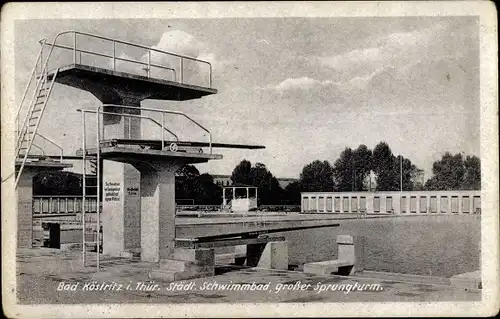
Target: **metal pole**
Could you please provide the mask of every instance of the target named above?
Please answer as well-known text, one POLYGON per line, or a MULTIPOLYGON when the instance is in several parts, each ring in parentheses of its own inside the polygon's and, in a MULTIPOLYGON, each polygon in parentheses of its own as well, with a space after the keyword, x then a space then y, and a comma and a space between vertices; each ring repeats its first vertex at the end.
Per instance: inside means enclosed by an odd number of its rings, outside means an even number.
POLYGON ((76 35, 77 36, 76 32, 72 33, 74 34, 73 43, 74 41, 73 45, 74 43, 74 64, 76 64, 76 44, 77 46, 76 41, 77 43, 76 37, 77 39, 76 35))
POLYGON ((163 150, 165 146, 164 132, 164 128, 165 114, 166 113, 162 112, 162 135, 161 137, 162 145, 161 149, 163 150))
POLYGON ((180 61, 180 83, 183 83, 183 59, 181 56, 180 61))
POLYGON ((400 191, 404 190, 403 189, 403 183, 402 185, 403 178, 402 173, 403 175, 402 164, 402 156, 400 156, 400 191))
POLYGON ((99 106, 96 113, 97 119, 97 132, 96 137, 97 141, 96 148, 96 158, 97 164, 96 162, 97 178, 97 213, 96 211, 97 217, 97 258, 97 271, 101 270, 100 269, 100 213, 101 209, 100 196, 100 190, 101 184, 100 178, 101 174, 100 163, 100 136, 99 132, 100 120, 99 114, 100 106, 99 106))
POLYGON ((86 247, 85 232, 86 228, 85 221, 85 211, 84 206, 86 195, 86 187, 85 178, 86 170, 85 166, 86 156, 86 147, 85 138, 86 134, 85 125, 85 113, 86 112, 82 111, 82 126, 83 124, 82 133, 82 168, 83 172, 82 185, 82 202, 81 206, 82 212, 82 233, 83 265, 85 267, 86 258, 85 253, 86 255, 86 247))
POLYGON ((116 43, 117 42, 113 41, 113 71, 115 71, 116 67, 116 58, 115 60, 116 54, 116 43))
POLYGON ((151 56, 151 50, 148 50, 147 68, 147 75, 149 79, 150 76, 150 72, 151 56))

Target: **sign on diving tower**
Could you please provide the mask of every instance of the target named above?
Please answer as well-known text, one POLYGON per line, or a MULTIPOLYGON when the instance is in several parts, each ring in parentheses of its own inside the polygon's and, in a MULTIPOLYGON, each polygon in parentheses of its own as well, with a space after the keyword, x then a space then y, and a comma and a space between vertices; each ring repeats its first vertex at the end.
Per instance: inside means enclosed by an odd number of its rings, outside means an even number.
MULTIPOLYGON (((85 161, 92 160, 97 163, 97 191, 98 209, 95 231, 99 234, 102 225, 103 253, 110 256, 129 256, 140 255, 141 260, 155 262, 173 257, 175 240, 175 171, 182 165, 222 159, 222 155, 213 153, 213 148, 237 148, 258 149, 264 146, 214 143, 210 131, 184 112, 155 108, 141 107, 141 101, 148 99, 178 101, 198 99, 218 92, 212 86, 212 68, 210 62, 141 45, 83 32, 67 31, 57 34, 51 42, 41 40, 42 48, 29 82, 37 83, 31 91, 27 87, 25 96, 32 96, 23 122, 18 131, 18 171, 16 182, 20 179, 32 157, 29 153, 34 146, 32 137, 36 135, 39 123, 49 100, 52 87, 57 83, 88 91, 100 101, 95 108, 79 110, 82 114, 82 149, 75 155, 84 161, 83 170, 86 175, 85 161), (165 120, 172 117, 181 117, 193 123, 208 139, 203 141, 182 140, 179 133, 168 127, 165 120), (155 126, 155 138, 144 138, 142 128, 145 123, 155 126), (126 54, 128 48, 142 53, 134 58, 126 54), (96 126, 87 128, 90 119, 95 120, 96 126), (89 143, 89 136, 95 136, 94 143, 89 143), (65 54, 69 59, 59 58, 65 54), (94 45, 87 45, 93 41, 94 45)), ((83 244, 85 257, 85 244, 86 238, 84 229, 83 244)), ((63 165, 64 155, 56 162, 63 165)), ((83 189, 85 199, 86 185, 83 189)))

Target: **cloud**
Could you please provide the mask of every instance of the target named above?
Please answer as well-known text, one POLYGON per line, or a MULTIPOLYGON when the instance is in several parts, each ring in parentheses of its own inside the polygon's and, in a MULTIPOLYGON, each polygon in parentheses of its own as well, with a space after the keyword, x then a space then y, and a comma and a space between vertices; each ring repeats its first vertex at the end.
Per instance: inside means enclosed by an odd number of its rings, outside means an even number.
MULTIPOLYGON (((157 44, 151 48, 166 52, 151 51, 150 55, 146 52, 140 52, 143 54, 138 54, 131 49, 126 48, 118 54, 120 58, 136 61, 147 62, 149 57, 151 64, 159 65, 159 67, 151 66, 151 76, 165 79, 181 81, 181 59, 178 55, 189 57, 182 59, 182 79, 184 83, 197 85, 208 86, 210 67, 207 63, 190 59, 191 58, 208 62, 212 65, 212 70, 228 65, 233 62, 218 60, 215 52, 210 52, 207 46, 192 35, 181 30, 174 30, 163 33, 157 44), (174 71, 166 69, 167 68, 173 69, 174 71)), ((116 60, 116 69, 119 71, 142 75, 146 75, 145 65, 131 62, 116 60)), ((112 60, 110 64, 112 67, 112 60)))
POLYGON ((323 103, 339 102, 343 100, 342 95, 339 89, 338 84, 330 80, 320 80, 304 76, 306 77, 288 78, 276 84, 260 88, 282 99, 287 99, 296 100, 298 103, 305 102, 311 103, 320 101, 323 103))
POLYGON ((361 49, 355 50, 341 54, 330 56, 323 57, 319 57, 318 60, 322 63, 327 66, 335 69, 339 68, 341 69, 346 68, 353 64, 367 63, 371 63, 382 60, 384 57, 383 52, 381 48, 367 48, 365 49, 361 49))
POLYGON ((318 80, 307 77, 303 77, 299 78, 288 78, 276 85, 270 87, 277 90, 283 92, 290 90, 299 89, 307 90, 319 86, 327 86, 332 84, 334 82, 328 81, 330 80, 322 81, 318 80))
POLYGON ((339 72, 349 74, 352 79, 352 83, 361 83, 372 78, 374 73, 379 73, 385 68, 393 67, 408 69, 408 64, 412 64, 418 59, 425 57, 429 59, 435 58, 439 58, 441 50, 435 46, 439 44, 438 37, 442 35, 446 25, 437 24, 428 28, 406 32, 395 32, 372 39, 368 43, 366 48, 358 48, 342 53, 328 56, 328 55, 316 57, 320 64, 339 72))

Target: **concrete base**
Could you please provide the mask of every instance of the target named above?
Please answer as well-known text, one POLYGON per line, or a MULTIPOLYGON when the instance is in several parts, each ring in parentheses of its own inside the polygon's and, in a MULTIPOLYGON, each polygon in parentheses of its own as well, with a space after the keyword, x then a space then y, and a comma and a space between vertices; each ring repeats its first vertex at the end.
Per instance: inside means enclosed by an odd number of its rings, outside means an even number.
POLYGON ((363 271, 363 259, 364 237, 356 236, 356 237, 348 235, 337 235, 338 255, 338 259, 319 262, 308 263, 304 264, 304 272, 309 273, 323 275, 331 274, 333 273, 341 275, 353 275, 354 273, 363 271))
POLYGON ((319 262, 308 263, 304 265, 303 272, 308 273, 322 275, 329 275, 333 273, 335 274, 343 272, 349 272, 346 274, 350 274, 353 267, 353 262, 345 260, 340 260, 331 260, 319 262))
POLYGON ((229 264, 244 265, 246 260, 247 252, 246 245, 240 245, 236 246, 219 247, 215 248, 215 264, 224 264, 228 265, 229 264))
POLYGON ((459 288, 470 289, 482 289, 482 285, 481 272, 479 271, 474 271, 453 276, 450 278, 450 282, 451 286, 459 288))
POLYGON ((215 256, 214 249, 193 249, 175 248, 172 259, 161 259, 159 263, 159 268, 151 270, 149 274, 150 278, 163 281, 174 281, 206 277, 215 275, 215 256))
POLYGON ((258 244, 251 244, 247 245, 247 266, 264 268, 271 269, 279 269, 288 270, 288 245, 286 241, 279 241, 277 242, 273 242, 258 244))

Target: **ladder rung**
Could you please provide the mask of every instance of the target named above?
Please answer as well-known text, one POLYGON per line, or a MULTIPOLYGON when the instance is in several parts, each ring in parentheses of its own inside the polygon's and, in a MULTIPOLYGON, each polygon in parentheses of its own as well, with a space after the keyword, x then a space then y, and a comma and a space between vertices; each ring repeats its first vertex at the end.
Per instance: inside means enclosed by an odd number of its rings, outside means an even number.
POLYGON ((39 112, 42 110, 40 109, 36 109, 32 110, 32 113, 39 112))
POLYGON ((44 103, 45 102, 39 102, 37 103, 33 104, 35 105, 40 105, 44 103))
POLYGON ((35 124, 30 124, 29 127, 33 127, 37 125, 35 124))

